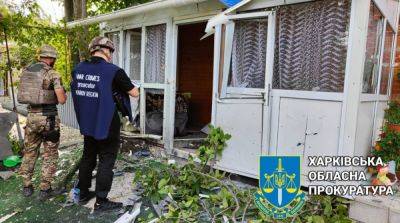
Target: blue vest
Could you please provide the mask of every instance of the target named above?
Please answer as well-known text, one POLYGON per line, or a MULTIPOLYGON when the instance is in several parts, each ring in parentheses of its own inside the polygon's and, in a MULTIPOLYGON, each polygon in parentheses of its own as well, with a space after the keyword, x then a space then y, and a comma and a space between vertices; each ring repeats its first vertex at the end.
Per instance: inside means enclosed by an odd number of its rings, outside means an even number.
MULTIPOLYGON (((78 64, 72 73, 71 91, 77 120, 80 127, 81 134, 87 136, 91 136, 99 140, 107 138, 109 133, 110 125, 116 110, 116 106, 113 97, 113 92, 112 85, 115 74, 120 68, 113 64, 102 60, 98 63, 82 62, 78 64)), ((130 104, 126 100, 129 102, 129 96, 123 91, 125 106, 129 104, 128 109, 131 115, 130 104)))

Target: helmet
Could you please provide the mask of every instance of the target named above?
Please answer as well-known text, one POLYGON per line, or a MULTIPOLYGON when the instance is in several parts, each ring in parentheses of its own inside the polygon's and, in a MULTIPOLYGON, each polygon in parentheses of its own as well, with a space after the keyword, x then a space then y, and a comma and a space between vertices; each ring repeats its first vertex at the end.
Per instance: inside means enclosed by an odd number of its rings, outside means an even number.
POLYGON ((110 49, 111 52, 114 52, 115 49, 114 44, 110 39, 106 37, 99 36, 94 38, 93 38, 89 45, 88 50, 89 48, 90 53, 92 53, 98 50, 100 50, 100 48, 106 48, 110 49))
POLYGON ((57 52, 55 48, 49 45, 45 45, 41 46, 38 50, 38 53, 39 57, 47 57, 57 59, 57 52))

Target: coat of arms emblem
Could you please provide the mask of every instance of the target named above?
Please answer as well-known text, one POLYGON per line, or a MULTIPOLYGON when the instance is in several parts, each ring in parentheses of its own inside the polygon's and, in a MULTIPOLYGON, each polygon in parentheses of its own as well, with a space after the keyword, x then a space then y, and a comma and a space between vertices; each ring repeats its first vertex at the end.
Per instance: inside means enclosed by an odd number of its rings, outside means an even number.
POLYGON ((300 168, 300 156, 260 156, 260 172, 259 189, 255 196, 255 201, 260 210, 266 214, 276 219, 284 219, 293 216, 302 208, 305 203, 305 195, 300 188, 300 177, 301 173, 300 168))

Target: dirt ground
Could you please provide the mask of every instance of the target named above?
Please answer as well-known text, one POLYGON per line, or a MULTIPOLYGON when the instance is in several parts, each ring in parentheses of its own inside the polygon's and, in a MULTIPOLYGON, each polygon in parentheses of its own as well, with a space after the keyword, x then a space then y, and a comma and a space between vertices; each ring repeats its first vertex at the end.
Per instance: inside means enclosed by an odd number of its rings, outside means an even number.
MULTIPOLYGON (((128 166, 133 165, 122 160, 121 157, 130 155, 126 154, 119 154, 114 170, 115 174, 112 189, 108 197, 112 200, 122 202, 127 206, 120 212, 110 212, 101 214, 93 213, 93 205, 96 199, 93 199, 83 206, 71 203, 70 191, 76 179, 76 172, 72 172, 72 176, 67 176, 79 159, 81 155, 83 144, 83 139, 78 130, 62 125, 59 154, 58 169, 54 187, 61 185, 66 185, 65 192, 45 202, 38 201, 38 190, 36 189, 34 195, 29 198, 22 197, 22 182, 17 173, 17 168, 11 169, 15 173, 7 180, 0 179, 0 223, 7 222, 93 222, 114 222, 126 210, 132 209, 132 198, 138 197, 133 187, 133 180, 134 176, 133 169, 128 166)), ((26 118, 22 115, 18 115, 19 126, 15 122, 9 133, 16 138, 23 137, 26 118)), ((154 213, 150 206, 142 205, 141 212, 139 218, 143 219, 152 218, 154 213)), ((35 174, 33 179, 35 188, 39 186, 41 159, 39 158, 35 168, 35 174)), ((9 111, 0 107, 0 113, 9 113, 9 111)), ((11 170, 5 168, 0 161, 0 170, 11 170)), ((92 190, 94 190, 95 178, 93 178, 93 186, 92 190)))

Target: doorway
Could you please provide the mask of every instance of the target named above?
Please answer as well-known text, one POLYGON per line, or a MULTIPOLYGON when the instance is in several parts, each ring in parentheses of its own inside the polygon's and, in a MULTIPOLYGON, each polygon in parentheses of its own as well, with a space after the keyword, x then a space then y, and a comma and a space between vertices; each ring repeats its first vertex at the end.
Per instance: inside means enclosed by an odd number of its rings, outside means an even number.
POLYGON ((177 63, 176 105, 175 108, 176 118, 180 112, 187 112, 187 116, 186 131, 174 138, 204 138, 206 135, 204 129, 211 121, 213 77, 213 62, 214 36, 201 40, 200 39, 204 34, 206 23, 201 23, 178 25, 177 63))

